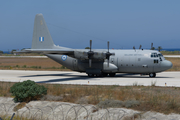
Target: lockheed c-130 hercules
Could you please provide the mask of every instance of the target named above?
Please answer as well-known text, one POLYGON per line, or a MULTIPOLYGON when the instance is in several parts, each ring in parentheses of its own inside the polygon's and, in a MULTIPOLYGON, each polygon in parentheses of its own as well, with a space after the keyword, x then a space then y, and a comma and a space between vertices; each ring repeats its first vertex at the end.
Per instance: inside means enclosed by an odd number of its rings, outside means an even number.
POLYGON ((144 74, 148 74, 150 78, 151 77, 156 77, 156 73, 164 71, 171 68, 172 67, 172 63, 164 58, 162 54, 160 52, 153 50, 134 49, 130 50, 109 50, 109 41, 108 44, 108 49, 92 49, 92 42, 90 39, 90 49, 74 49, 58 46, 55 45, 52 39, 44 19, 42 14, 37 14, 35 17, 33 34, 32 45, 31 49, 26 49, 22 51, 16 52, 19 53, 41 53, 64 66, 74 71, 83 72, 87 73, 89 77, 98 76, 108 76, 108 75, 112 77, 117 73, 125 73, 144 74))

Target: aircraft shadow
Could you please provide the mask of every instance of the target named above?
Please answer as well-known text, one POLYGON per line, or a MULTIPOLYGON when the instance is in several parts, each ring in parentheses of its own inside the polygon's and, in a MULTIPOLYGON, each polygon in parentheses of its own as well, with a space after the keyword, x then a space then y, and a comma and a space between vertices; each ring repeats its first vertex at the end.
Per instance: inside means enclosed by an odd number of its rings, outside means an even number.
POLYGON ((93 79, 88 77, 82 76, 78 76, 80 77, 67 78, 55 79, 43 81, 35 82, 38 83, 46 83, 59 82, 68 81, 77 80, 81 80, 79 79, 83 80, 82 79, 84 80, 93 79))
MULTIPOLYGON (((80 80, 88 80, 92 81, 93 80, 97 81, 99 80, 94 78, 96 78, 103 79, 103 77, 87 77, 89 76, 84 75, 78 76, 80 75, 75 75, 71 73, 64 73, 60 74, 41 74, 37 75, 21 76, 22 77, 35 77, 50 76, 57 76, 61 77, 62 76, 67 77, 69 78, 65 78, 51 79, 43 81, 35 82, 38 83, 46 83, 61 82, 65 81, 80 80)), ((118 74, 114 77, 104 77, 104 78, 149 78, 149 76, 147 75, 140 76, 139 74, 131 74, 127 73, 129 74, 123 73, 119 73, 121 74, 118 74)), ((173 78, 171 77, 160 77, 162 76, 158 77, 158 76, 154 78, 173 78)))
POLYGON ((63 73, 61 74, 41 74, 35 75, 21 76, 22 77, 35 77, 48 76, 76 76, 78 75, 73 75, 70 73, 63 73))
POLYGON ((63 73, 61 74, 41 74, 35 75, 21 76, 22 77, 38 77, 49 76, 53 76, 51 77, 56 76, 63 77, 64 76, 69 78, 62 78, 56 79, 52 79, 44 81, 36 82, 37 83, 42 83, 57 82, 69 81, 74 80, 82 80, 83 79, 84 80, 89 79, 93 79, 87 76, 84 76, 74 75, 70 73, 63 73))
MULTIPOLYGON (((34 77, 49 76, 60 76, 75 77, 79 77, 79 79, 85 78, 89 78, 90 80, 90 77, 86 76, 71 75, 71 73, 67 73, 63 74, 48 74, 36 75, 22 76, 20 77, 34 77)), ((110 78, 121 78, 119 77, 128 78, 149 78, 149 76, 148 75, 144 75, 140 76, 141 75, 137 76, 133 76, 137 74, 118 74, 114 77, 111 77, 107 76, 110 78)), ((154 78, 174 78, 172 77, 167 77, 157 76, 154 78)), ((91 77, 94 78, 104 78, 102 77, 91 77)))

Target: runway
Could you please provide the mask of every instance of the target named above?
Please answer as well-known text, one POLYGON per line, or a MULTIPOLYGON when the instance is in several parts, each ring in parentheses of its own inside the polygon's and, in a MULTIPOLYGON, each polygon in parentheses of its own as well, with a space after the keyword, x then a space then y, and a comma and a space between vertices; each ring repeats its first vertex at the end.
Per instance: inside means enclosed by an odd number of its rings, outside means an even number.
POLYGON ((147 75, 143 76, 131 74, 118 74, 114 77, 96 77, 90 78, 84 73, 73 72, 67 71, 69 72, 55 71, 35 71, 15 70, 0 70, 0 81, 19 82, 21 82, 27 80, 32 80, 38 83, 42 83, 61 84, 69 84, 96 85, 119 85, 123 86, 130 85, 130 86, 134 84, 147 86, 151 86, 152 82, 156 82, 156 86, 165 86, 165 82, 166 84, 166 86, 173 86, 180 87, 180 72, 167 72, 157 73, 157 77, 155 78, 149 78, 149 76, 147 75))

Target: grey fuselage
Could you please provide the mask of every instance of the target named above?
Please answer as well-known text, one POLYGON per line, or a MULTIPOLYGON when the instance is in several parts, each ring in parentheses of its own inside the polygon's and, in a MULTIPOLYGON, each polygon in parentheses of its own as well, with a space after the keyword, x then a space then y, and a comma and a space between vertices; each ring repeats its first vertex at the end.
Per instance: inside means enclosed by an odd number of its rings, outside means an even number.
MULTIPOLYGON (((109 73, 136 73, 145 74, 161 72, 171 68, 172 67, 172 63, 164 58, 160 52, 153 50, 110 50, 111 53, 115 53, 115 55, 110 56, 109 63, 109 67, 106 60, 100 61, 102 60, 93 61, 92 59, 92 65, 93 66, 89 67, 89 63, 87 59, 77 59, 73 57, 75 56, 67 56, 55 54, 46 54, 48 57, 52 59, 66 67, 74 71, 84 72, 88 73, 88 72, 92 73, 97 74, 100 72, 109 73), (65 57, 65 59, 62 58, 65 57)), ((99 52, 107 52, 107 50, 93 50, 94 52, 98 51, 99 52)), ((90 50, 82 50, 78 49, 73 51, 83 51, 87 52, 90 50)))

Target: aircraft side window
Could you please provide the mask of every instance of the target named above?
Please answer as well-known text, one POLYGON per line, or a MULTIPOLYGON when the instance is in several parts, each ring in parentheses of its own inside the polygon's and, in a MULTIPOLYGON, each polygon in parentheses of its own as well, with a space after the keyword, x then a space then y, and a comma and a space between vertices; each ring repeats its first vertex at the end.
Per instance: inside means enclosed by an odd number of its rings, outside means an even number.
POLYGON ((158 63, 158 60, 156 59, 155 58, 154 63, 158 63))
POLYGON ((154 52, 153 54, 152 52, 151 57, 155 57, 154 52))
POLYGON ((155 53, 154 52, 153 57, 156 57, 155 53))

